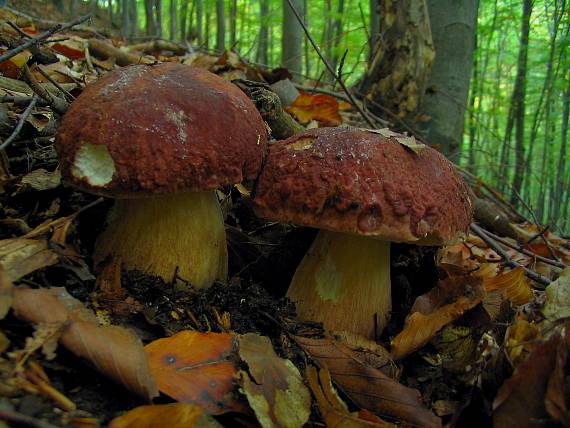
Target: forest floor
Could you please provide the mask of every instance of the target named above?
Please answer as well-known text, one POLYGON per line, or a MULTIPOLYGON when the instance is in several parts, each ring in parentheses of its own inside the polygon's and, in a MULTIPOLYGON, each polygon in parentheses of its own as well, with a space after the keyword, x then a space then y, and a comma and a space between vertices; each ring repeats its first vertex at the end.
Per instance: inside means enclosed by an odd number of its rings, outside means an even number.
MULTIPOLYGON (((570 426, 568 369, 570 300, 570 242, 549 232, 546 227, 528 222, 502 199, 501 194, 465 172, 466 178, 486 210, 479 209, 470 234, 461 243, 441 248, 394 244, 390 253, 393 308, 389 324, 376 342, 350 334, 330 334, 317 323, 297 319, 294 305, 284 296, 292 276, 317 233, 312 229, 265 222, 255 216, 247 190, 239 186, 222 190, 229 252, 229 281, 198 291, 179 279, 167 284, 162 279, 135 271, 122 271, 118 260, 94 270, 92 250, 112 202, 63 185, 53 144, 62 113, 85 86, 113 69, 139 62, 172 61, 205 68, 228 80, 245 79, 264 85, 278 81, 286 72, 258 69, 231 53, 211 55, 166 41, 150 41, 130 47, 98 28, 96 21, 61 30, 49 22, 0 8, 1 55, 10 53, 36 36, 42 39, 0 62, 0 133, 2 145, 0 176, 0 424, 34 427, 73 426, 264 426, 318 426, 379 427, 399 425, 429 427, 481 427, 570 426), (485 221, 484 213, 491 211, 498 222, 485 221)), ((302 93, 287 110, 301 126, 364 125, 356 111, 332 95, 302 93)), ((28 14, 62 20, 53 10, 39 10, 28 0, 28 14)))

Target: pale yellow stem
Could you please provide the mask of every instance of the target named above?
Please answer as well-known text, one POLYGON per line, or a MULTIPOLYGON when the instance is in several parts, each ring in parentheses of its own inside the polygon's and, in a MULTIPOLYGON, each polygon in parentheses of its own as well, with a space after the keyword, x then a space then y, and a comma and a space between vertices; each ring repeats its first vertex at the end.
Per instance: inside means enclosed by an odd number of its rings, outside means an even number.
POLYGON ((296 304, 298 314, 300 318, 323 322, 325 328, 331 331, 350 331, 375 340, 387 323, 391 309, 390 264, 390 243, 370 238, 321 230, 296 271, 287 294, 296 304))
POLYGON ((120 257, 126 269, 135 269, 158 275, 167 281, 172 281, 177 267, 179 276, 198 288, 208 288, 216 279, 225 281, 227 274, 227 250, 223 218, 218 200, 214 191, 186 193, 149 198, 117 200, 109 216, 107 228, 97 240, 94 258, 97 264, 111 254, 120 257))

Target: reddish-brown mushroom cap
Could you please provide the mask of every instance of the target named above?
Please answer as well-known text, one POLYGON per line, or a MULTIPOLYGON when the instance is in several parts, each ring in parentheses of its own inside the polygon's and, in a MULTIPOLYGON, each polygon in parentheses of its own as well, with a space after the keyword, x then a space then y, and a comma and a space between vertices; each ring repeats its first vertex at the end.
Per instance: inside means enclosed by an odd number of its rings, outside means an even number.
POLYGON ((255 205, 257 214, 267 219, 347 233, 370 236, 387 241, 438 244, 453 240, 467 230, 472 216, 472 206, 467 185, 456 173, 452 164, 436 150, 426 146, 417 153, 402 145, 393 137, 385 137, 377 133, 359 129, 338 127, 308 130, 271 146, 261 175, 255 189, 255 205))
POLYGON ((266 131, 264 123, 253 103, 237 87, 208 71, 176 63, 165 63, 154 65, 136 65, 122 68, 106 75, 86 88, 73 104, 63 118, 56 141, 56 148, 60 157, 63 177, 69 182, 89 192, 115 197, 147 196, 184 191, 198 191, 214 189, 220 186, 254 179, 259 171, 266 149, 266 131))

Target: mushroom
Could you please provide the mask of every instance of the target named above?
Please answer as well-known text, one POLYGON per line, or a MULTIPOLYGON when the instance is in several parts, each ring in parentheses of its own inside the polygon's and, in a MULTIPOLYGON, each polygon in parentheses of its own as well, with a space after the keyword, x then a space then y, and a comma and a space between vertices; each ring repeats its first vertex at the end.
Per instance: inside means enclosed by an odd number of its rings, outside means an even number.
POLYGON ((472 208, 467 185, 456 173, 452 164, 436 150, 417 142, 416 152, 400 143, 405 136, 388 131, 385 137, 374 131, 349 128, 321 128, 306 131, 272 145, 254 191, 254 205, 257 214, 265 219, 319 228, 318 235, 296 271, 287 294, 296 304, 298 315, 302 318, 321 321, 327 329, 351 331, 374 340, 387 323, 391 309, 390 260, 390 242, 405 242, 423 245, 438 245, 452 241, 468 229, 472 215, 472 208))
POLYGON ((164 63, 155 65, 137 65, 121 68, 104 76, 86 88, 74 102, 64 116, 56 138, 56 147, 65 181, 87 192, 115 198, 106 229, 97 239, 94 255, 96 265, 110 255, 118 256, 126 269, 135 269, 158 275, 168 281, 172 280, 177 269, 178 275, 198 288, 209 287, 215 279, 224 280, 227 274, 227 250, 223 218, 215 188, 254 179, 258 174, 266 149, 266 131, 264 123, 252 102, 237 87, 208 71, 176 63, 164 63))

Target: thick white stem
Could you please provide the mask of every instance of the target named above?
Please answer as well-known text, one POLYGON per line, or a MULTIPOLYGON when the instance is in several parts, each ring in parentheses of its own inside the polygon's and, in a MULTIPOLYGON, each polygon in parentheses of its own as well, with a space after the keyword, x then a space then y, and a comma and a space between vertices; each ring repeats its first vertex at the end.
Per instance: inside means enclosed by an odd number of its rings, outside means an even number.
POLYGON ((149 198, 117 200, 109 216, 107 228, 97 240, 94 258, 97 264, 111 254, 120 257, 126 269, 135 269, 159 275, 167 281, 172 281, 177 267, 179 276, 198 288, 208 288, 216 279, 225 280, 227 275, 227 250, 224 224, 220 206, 214 191, 186 193, 149 198))
POLYGON ((327 329, 333 331, 347 331, 354 332, 371 339, 376 339, 386 325, 391 311, 390 265, 390 243, 369 238, 321 230, 296 271, 287 294, 296 304, 298 314, 301 319, 308 319, 322 322, 327 329))

